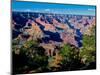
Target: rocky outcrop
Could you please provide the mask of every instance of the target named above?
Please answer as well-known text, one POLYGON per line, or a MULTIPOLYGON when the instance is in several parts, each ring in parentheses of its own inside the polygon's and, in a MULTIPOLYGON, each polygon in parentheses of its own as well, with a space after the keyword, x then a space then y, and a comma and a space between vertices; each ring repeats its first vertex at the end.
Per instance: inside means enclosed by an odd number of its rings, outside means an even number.
MULTIPOLYGON (((43 43, 44 43, 44 39, 45 40, 49 42, 51 39, 54 42, 57 42, 63 44, 70 44, 75 46, 78 47, 78 44, 79 42, 82 43, 81 41, 82 41, 82 35, 86 34, 87 35, 91 35, 92 33, 91 34, 91 29, 92 29, 94 25, 95 27, 95 17, 93 16, 87 16, 71 15, 64 15, 64 16, 59 14, 59 15, 39 13, 35 13, 35 15, 28 17, 31 19, 26 19, 24 15, 22 17, 22 13, 21 12, 21 16, 19 12, 16 17, 15 13, 14 16, 15 14, 14 18, 15 17, 12 23, 12 27, 16 32, 21 30, 21 35, 19 32, 20 38, 23 39, 30 40, 34 40, 41 39, 43 43), (17 29, 14 27, 18 24, 22 24, 21 25, 22 28, 17 29), (24 23, 21 23, 19 19, 22 19, 20 20, 24 23), (81 37, 81 40, 76 40, 76 39, 80 39, 81 37), (75 31, 80 30, 77 32, 75 31), (26 25, 23 25, 24 24, 26 25), (76 34, 77 33, 79 34, 76 34)), ((49 44, 48 42, 46 47, 45 43, 43 46, 45 49, 48 46, 51 47, 53 46, 49 46, 49 44)), ((27 14, 30 15, 30 13, 27 14)), ((56 45, 58 43, 54 44, 56 45)))

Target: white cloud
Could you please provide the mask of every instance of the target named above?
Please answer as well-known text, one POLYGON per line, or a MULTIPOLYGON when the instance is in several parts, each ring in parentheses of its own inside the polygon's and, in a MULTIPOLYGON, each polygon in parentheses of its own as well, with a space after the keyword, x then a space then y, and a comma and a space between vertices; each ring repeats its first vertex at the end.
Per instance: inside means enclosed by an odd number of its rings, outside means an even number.
POLYGON ((45 9, 45 11, 50 11, 50 9, 45 9))
POLYGON ((95 9, 90 8, 87 10, 91 11, 95 11, 95 9))

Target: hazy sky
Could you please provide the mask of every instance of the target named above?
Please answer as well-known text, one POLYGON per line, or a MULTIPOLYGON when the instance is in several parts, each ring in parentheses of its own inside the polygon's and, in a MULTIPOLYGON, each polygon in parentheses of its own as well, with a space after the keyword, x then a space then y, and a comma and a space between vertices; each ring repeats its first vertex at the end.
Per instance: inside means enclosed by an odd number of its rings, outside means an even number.
POLYGON ((48 13, 48 12, 52 13, 67 14, 83 15, 93 15, 94 16, 95 15, 96 7, 96 6, 83 5, 79 5, 65 4, 60 4, 46 3, 32 2, 16 1, 18 2, 14 1, 12 3, 12 11, 26 11, 37 12, 41 12, 48 13))

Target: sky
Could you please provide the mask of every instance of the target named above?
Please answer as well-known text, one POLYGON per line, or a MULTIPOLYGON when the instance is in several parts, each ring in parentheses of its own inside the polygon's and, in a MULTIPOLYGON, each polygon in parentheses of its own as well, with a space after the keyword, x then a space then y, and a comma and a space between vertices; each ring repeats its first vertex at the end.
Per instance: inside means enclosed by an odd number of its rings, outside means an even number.
POLYGON ((22 12, 20 11, 28 12, 26 11, 31 12, 35 12, 50 13, 64 14, 68 14, 81 15, 90 15, 95 16, 96 6, 86 5, 79 5, 67 4, 63 4, 49 3, 45 3, 41 2, 43 3, 38 2, 34 2, 20 1, 15 1, 13 0, 12 3, 12 11, 17 11, 22 12))

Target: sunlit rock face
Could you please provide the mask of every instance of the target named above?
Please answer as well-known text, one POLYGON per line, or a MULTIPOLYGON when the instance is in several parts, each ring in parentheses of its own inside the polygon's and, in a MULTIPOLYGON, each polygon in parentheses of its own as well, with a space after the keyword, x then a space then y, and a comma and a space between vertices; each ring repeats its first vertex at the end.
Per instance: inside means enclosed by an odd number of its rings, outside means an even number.
POLYGON ((54 46, 54 47, 60 43, 60 45, 65 44, 70 44, 80 48, 81 46, 82 48, 82 38, 84 34, 89 35, 93 34, 91 33, 91 29, 94 25, 95 27, 95 17, 93 16, 74 15, 70 15, 56 14, 40 13, 28 12, 29 13, 25 12, 13 12, 13 16, 12 20, 13 19, 12 23, 13 37, 14 39, 18 37, 20 34, 20 38, 22 39, 31 40, 35 40, 40 39, 42 40, 42 44, 43 44, 45 45, 41 45, 45 48, 46 47, 45 44, 51 44, 50 43, 51 40, 53 44, 54 43, 52 47, 54 46))

